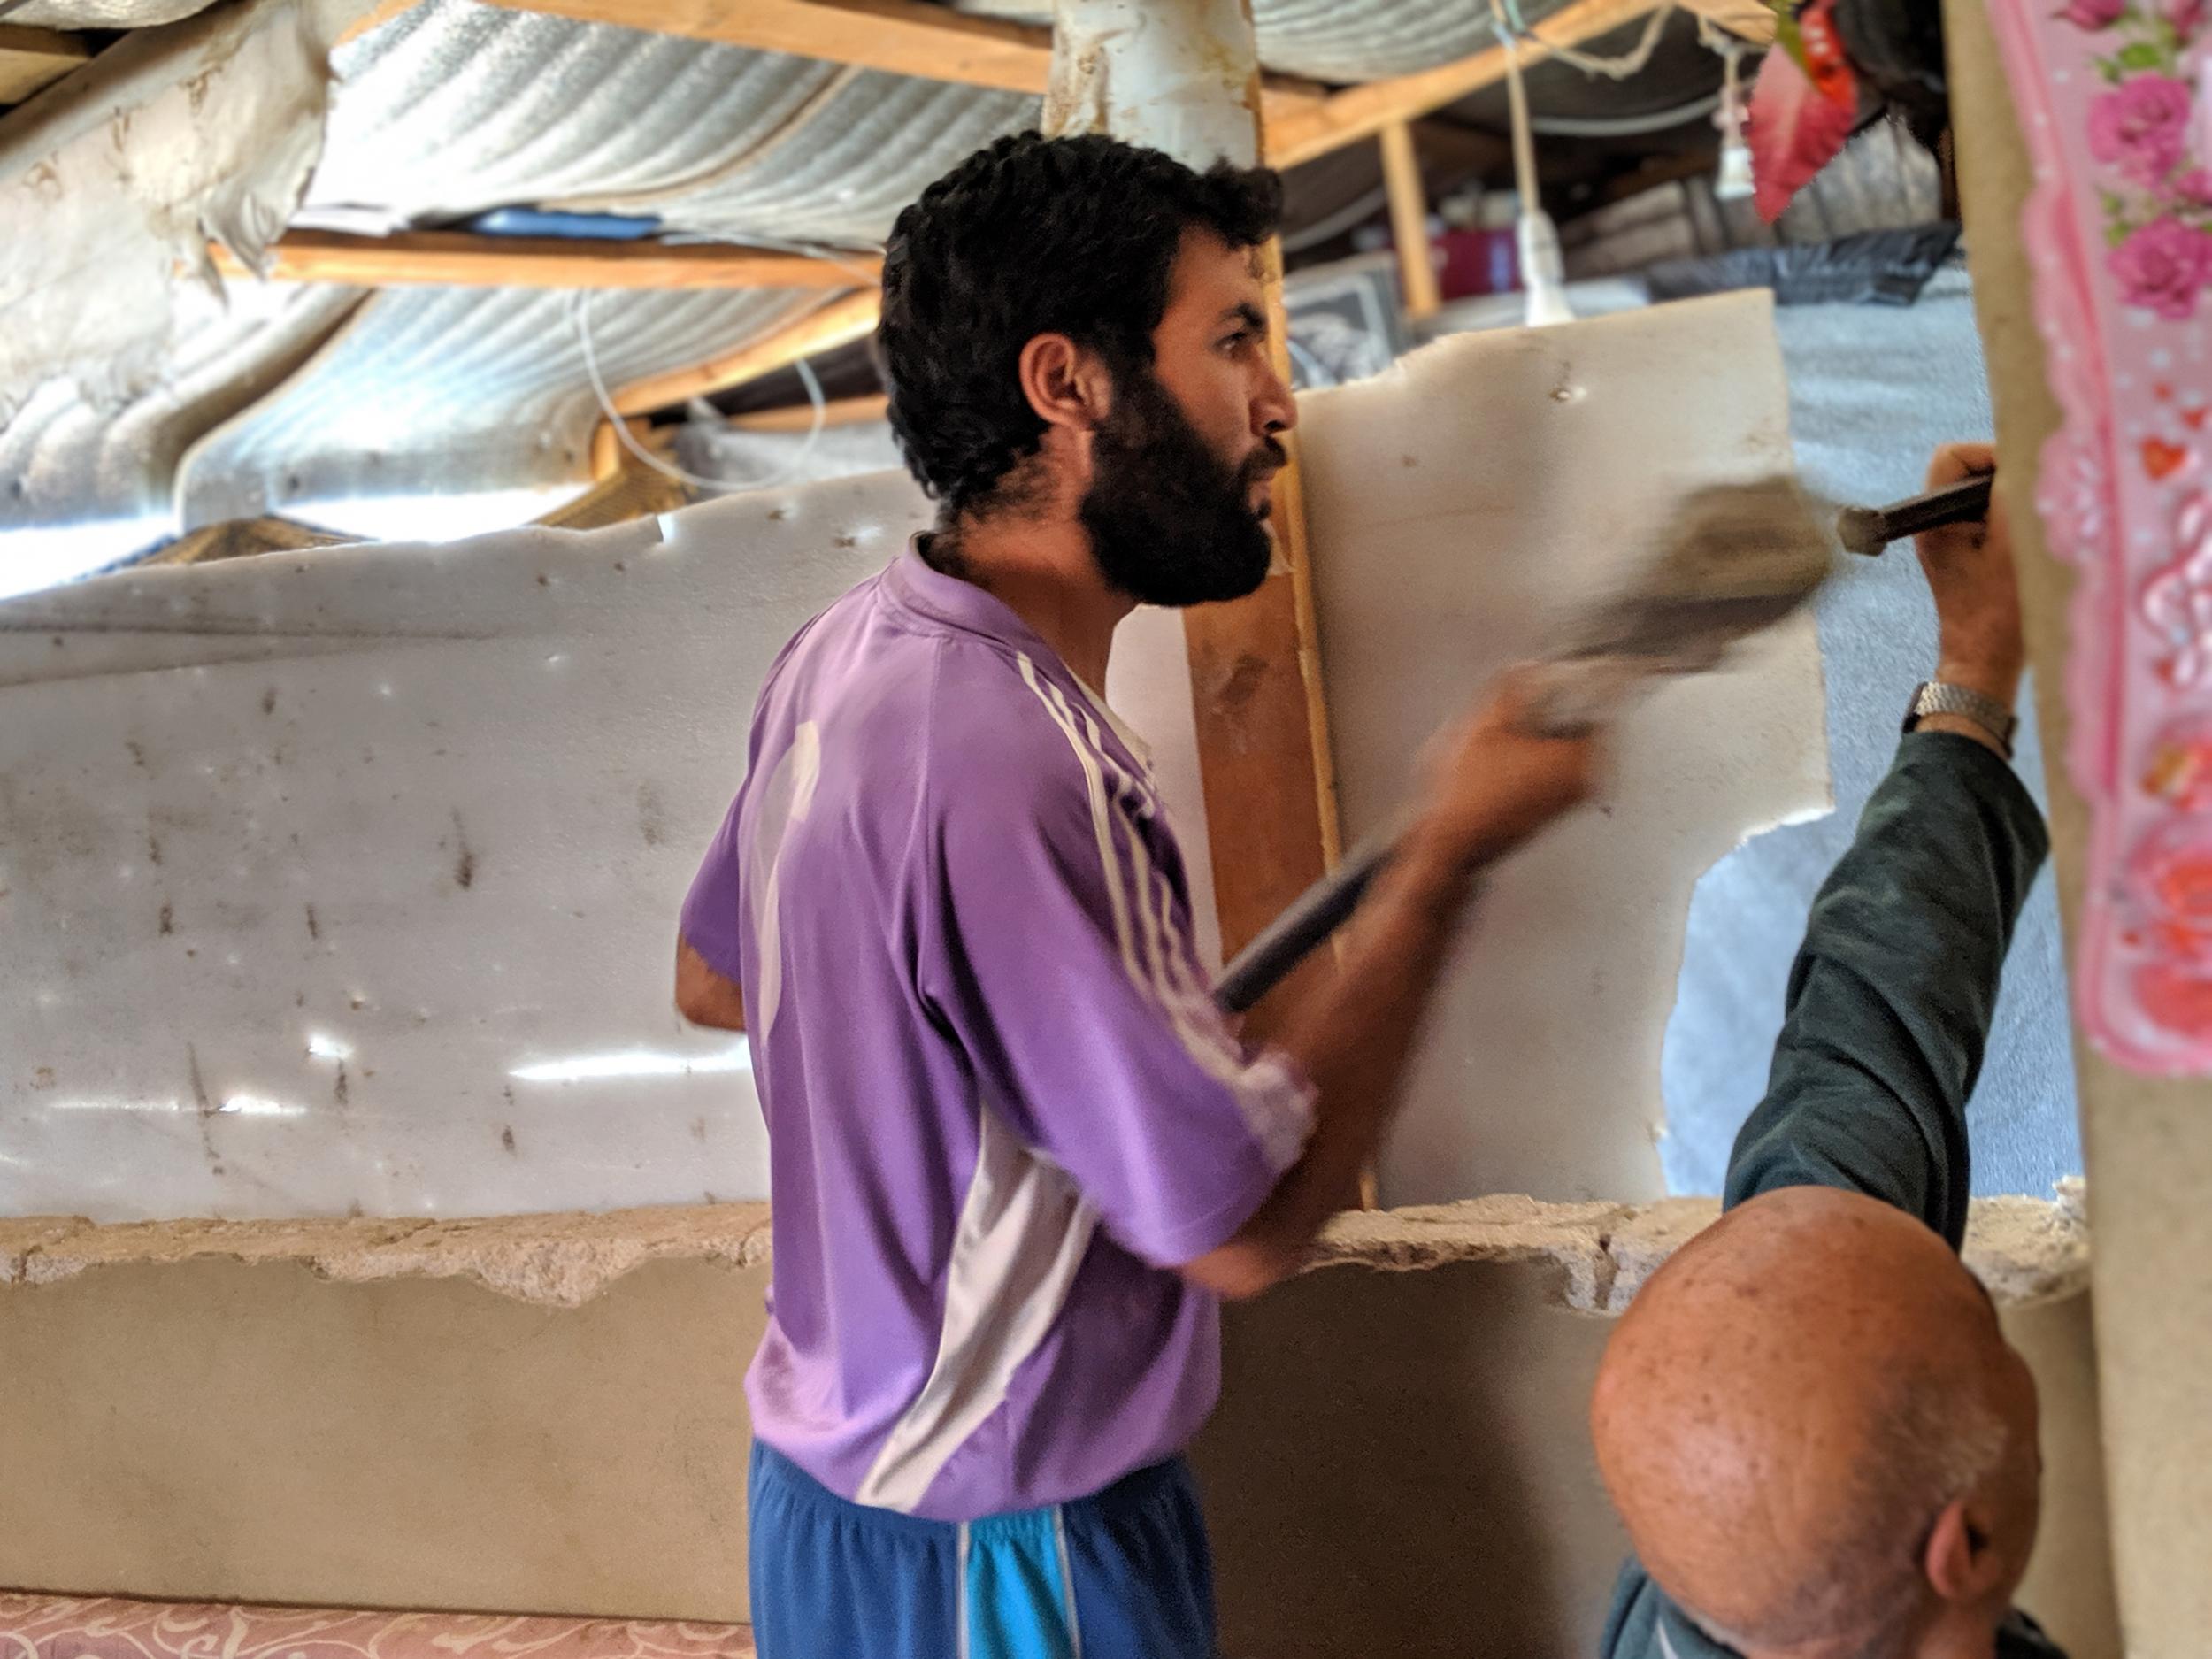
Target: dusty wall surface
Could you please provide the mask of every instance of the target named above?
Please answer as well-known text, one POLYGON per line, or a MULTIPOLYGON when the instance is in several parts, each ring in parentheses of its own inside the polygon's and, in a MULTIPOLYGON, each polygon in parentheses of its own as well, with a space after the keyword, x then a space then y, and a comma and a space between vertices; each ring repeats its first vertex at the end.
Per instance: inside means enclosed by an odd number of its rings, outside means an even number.
MULTIPOLYGON (((2085 1153, 2094 1198, 2096 1333, 2117 1578, 2130 1654, 2143 1659, 2196 1659, 2212 1626, 2212 1220, 2204 1205, 2205 1172, 2212 1170, 2212 1089, 2203 1083, 2156 1080, 2121 1071, 2078 1042, 2085 1153)), ((2033 325, 2028 261, 2016 227, 2032 175, 1982 0, 1947 0, 1945 10, 1963 207, 1995 405, 2001 480, 2015 532, 2045 746, 2061 909, 2070 935, 2078 912, 2088 830, 2086 808, 2062 765, 2070 727, 2060 670, 2066 657, 2072 573, 2047 553, 2032 503, 2037 457, 2060 419, 2044 374, 2042 343, 2033 325)))
MULTIPOLYGON (((1499 671, 1557 648, 1563 623, 1640 575, 1675 492, 1786 472, 1791 465, 1788 395, 1769 294, 1737 293, 1532 330, 1456 335, 1431 344, 1369 380, 1307 395, 1300 410, 1317 614, 1347 844, 1385 829, 1417 787, 1422 749, 1499 671)), ((1744 645, 1722 672, 1666 682, 1625 711, 1613 734, 1602 806, 1573 816, 1494 872, 1441 984, 1378 1171, 1386 1203, 1429 1203, 1486 1193, 1530 1193, 1548 1200, 1655 1199, 1666 1190, 1658 1156, 1661 1048, 1682 964, 1685 921, 1697 879, 1748 837, 1831 808, 1818 635, 1805 614, 1744 645)))
MULTIPOLYGON (((770 662, 806 619, 893 558, 929 509, 903 473, 743 494, 584 534, 530 527, 449 545, 373 545, 115 574, 0 605, 0 952, 20 994, 0 1003, 0 1214, 87 1213, 99 1219, 467 1215, 756 1198, 767 1192, 765 1145, 741 1042, 682 1026, 669 995, 677 910, 743 771, 747 715, 770 662)), ((1440 342, 1393 376, 1306 398, 1322 452, 1307 486, 1317 555, 1356 580, 1328 597, 1325 648, 1353 831, 1394 806, 1412 754, 1503 657, 1525 652, 1643 547, 1618 529, 1686 484, 1773 470, 1787 459, 1785 391, 1764 295, 1727 296, 1546 331, 1440 342), (1525 488, 1594 448, 1633 454, 1602 490, 1525 488), (1408 658, 1455 671, 1403 678, 1408 658)), ((1502 873, 1443 1009, 1393 1157, 1401 1197, 1657 1195, 1658 1053, 1692 882, 1747 832, 1826 802, 1816 640, 1801 620, 1763 641, 1742 675, 1668 689, 1630 718, 1617 752, 1620 801, 1502 873)), ((1215 915, 1182 628, 1172 615, 1125 624, 1107 690, 1151 743, 1202 919, 1215 915)))
POLYGON ((0 1461, 0 1586, 299 1603, 742 1618, 745 1453, 749 1432, 741 1378, 760 1333, 767 1271, 757 1207, 676 1212, 680 1247, 659 1216, 622 1239, 593 1217, 575 1230, 406 1240, 407 1225, 89 1229, 0 1243, 0 1365, 11 1398, 0 1461))
MULTIPOLYGON (((760 1207, 727 1206, 470 1223, 0 1224, 0 1368, 11 1397, 0 1421, 0 1488, 34 1500, 0 1504, 0 1586, 157 1596, 717 1619, 745 1617, 743 1370, 759 1334, 767 1256, 760 1207)), ((1587 1654, 1623 1546, 1593 1469, 1580 1415, 1613 1308, 1715 1211, 1708 1201, 1550 1206, 1505 1197, 1448 1208, 1349 1217, 1329 1238, 1322 1267, 1230 1318, 1224 1406, 1194 1452, 1218 1549, 1225 1644, 1233 1659, 1351 1659, 1379 1652, 1545 1659, 1587 1654)), ((2066 1211, 2014 1200, 1978 1210, 1972 1252, 2043 1384, 2047 1475, 2046 1535, 2024 1599, 2085 1659, 2112 1656, 2080 1228, 2066 1211)))

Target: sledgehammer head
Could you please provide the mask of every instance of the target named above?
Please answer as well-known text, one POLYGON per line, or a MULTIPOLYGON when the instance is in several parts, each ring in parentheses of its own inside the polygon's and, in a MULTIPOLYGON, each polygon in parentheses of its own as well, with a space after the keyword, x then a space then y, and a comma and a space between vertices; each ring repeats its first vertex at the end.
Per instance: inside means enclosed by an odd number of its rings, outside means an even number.
POLYGON ((1652 559, 1632 585, 1591 609, 1569 628, 1548 670, 1552 683, 1540 701, 1545 724, 1560 730, 1584 726, 1609 716, 1640 683, 1653 678, 1706 672, 1720 664, 1734 644, 1784 619, 1812 598, 1834 568, 1828 535, 1801 488, 1792 477, 1778 476, 1752 482, 1704 486, 1681 500, 1654 540, 1652 559))

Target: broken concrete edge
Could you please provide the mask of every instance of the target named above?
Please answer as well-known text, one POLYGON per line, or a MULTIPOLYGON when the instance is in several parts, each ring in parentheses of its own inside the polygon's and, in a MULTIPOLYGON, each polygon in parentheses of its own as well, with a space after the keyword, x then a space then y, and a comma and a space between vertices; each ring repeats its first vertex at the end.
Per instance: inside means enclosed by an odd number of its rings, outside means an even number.
POLYGON ((563 1307, 581 1306, 638 1266, 665 1259, 706 1260, 740 1268, 768 1261, 768 1207, 764 1203, 733 1203, 458 1219, 365 1218, 228 1221, 200 1219, 100 1225, 78 1217, 0 1218, 0 1285, 54 1283, 97 1268, 210 1259, 304 1265, 322 1279, 349 1283, 413 1278, 467 1279, 518 1300, 563 1307))
MULTIPOLYGON (((704 1260, 738 1268, 767 1263, 771 1249, 768 1205, 756 1202, 457 1219, 403 1218, 157 1221, 101 1225, 79 1217, 0 1218, 0 1285, 48 1286, 99 1268, 219 1259, 260 1264, 296 1263, 333 1282, 461 1279, 525 1302, 572 1308, 593 1300, 625 1274, 657 1260, 704 1260)), ((1463 1263, 1548 1263, 1556 1270, 1562 1305, 1594 1315, 1618 1314, 1665 1258, 1717 1217, 1717 1200, 1678 1197, 1640 1205, 1547 1202, 1506 1194, 1443 1205, 1344 1214, 1323 1233, 1308 1271, 1351 1266, 1382 1271, 1421 1271, 1463 1263)), ((2089 1242, 2080 1182, 2066 1182, 2052 1202, 2014 1196, 1974 1201, 1964 1257, 2000 1304, 2024 1304, 2076 1294, 2087 1284, 2089 1242)))
MULTIPOLYGON (((1310 1271, 1350 1265, 1378 1271, 1420 1271, 1462 1262, 1549 1263, 1558 1273, 1557 1296, 1568 1309, 1608 1317, 1624 1312, 1639 1289, 1671 1254, 1718 1217, 1720 1202, 1713 1198, 1671 1198, 1644 1204, 1546 1202, 1508 1194, 1443 1205, 1343 1214, 1324 1233, 1310 1271)), ((2089 1239, 2082 1182, 2077 1178, 2061 1183, 2052 1201, 2015 1195, 1972 1201, 1963 1259, 2001 1306, 2028 1304, 2077 1294, 2088 1285, 2089 1239)))

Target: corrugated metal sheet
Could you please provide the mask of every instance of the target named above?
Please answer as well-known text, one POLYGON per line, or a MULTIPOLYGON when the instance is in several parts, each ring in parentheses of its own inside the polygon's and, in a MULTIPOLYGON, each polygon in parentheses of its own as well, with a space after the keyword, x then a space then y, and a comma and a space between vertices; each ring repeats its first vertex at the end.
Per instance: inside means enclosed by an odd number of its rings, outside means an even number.
POLYGON ((157 385, 120 408, 96 408, 60 380, 42 386, 0 433, 0 530, 165 515, 176 463, 194 439, 272 388, 333 333, 362 299, 359 289, 234 284, 226 308, 193 286, 179 289, 180 346, 157 385))
MULTIPOLYGON (((899 210, 963 154, 1036 119, 1035 99, 569 20, 465 0, 428 0, 340 50, 326 141, 302 219, 438 223, 502 205, 529 204, 656 214, 672 229, 741 239, 859 246, 881 240, 899 210)), ((58 394, 44 394, 0 435, 1 526, 65 525, 165 509, 179 455, 198 437, 185 463, 185 524, 273 511, 302 500, 542 487, 580 478, 595 410, 586 387, 563 293, 393 289, 369 301, 306 370, 269 394, 357 296, 311 289, 242 294, 236 311, 194 333, 165 384, 119 416, 99 417, 58 394), (257 397, 268 400, 217 432, 208 430, 257 397)), ((1341 81, 1404 73, 1483 49, 1492 37, 1482 0, 1256 0, 1262 58, 1272 67, 1341 81)), ((813 303, 788 293, 599 295, 591 309, 610 382, 705 358, 813 303)), ((189 0, 33 0, 40 8, 114 8, 115 19, 140 23, 189 0)), ((979 9, 1046 10, 1030 0, 982 0, 979 9)), ((1523 0, 1532 19, 1554 8, 1523 0)))
MULTIPOLYGON (((313 362, 276 396, 204 441, 186 459, 180 488, 185 527, 273 511, 299 502, 527 488, 572 481, 587 472, 589 434, 599 416, 573 323, 572 296, 565 290, 390 289, 370 300, 313 362)), ((820 294, 789 290, 601 293, 588 296, 589 326, 601 371, 609 388, 728 351, 821 302, 820 294)))
POLYGON ((334 62, 341 78, 322 164, 308 196, 309 211, 367 207, 393 222, 424 222, 516 203, 656 214, 674 228, 724 234, 860 242, 881 240, 900 207, 966 151, 1035 119, 1034 98, 931 82, 453 0, 427 1, 339 51, 334 62))
POLYGON ((426 0, 410 12, 339 49, 333 60, 339 81, 322 163, 308 195, 308 207, 373 204, 402 219, 461 215, 500 205, 651 193, 708 181, 749 156, 839 76, 837 66, 457 0, 426 0))

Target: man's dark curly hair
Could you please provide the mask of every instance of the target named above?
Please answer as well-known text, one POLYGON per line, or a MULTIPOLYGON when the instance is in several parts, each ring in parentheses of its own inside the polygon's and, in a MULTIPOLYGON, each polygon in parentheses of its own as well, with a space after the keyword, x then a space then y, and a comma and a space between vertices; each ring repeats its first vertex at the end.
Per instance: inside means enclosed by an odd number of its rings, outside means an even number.
POLYGON ((1002 138, 933 183, 896 220, 886 253, 879 348, 889 396, 888 417, 911 472, 949 517, 987 503, 1007 473, 1039 449, 1045 425, 1030 407, 1018 380, 1022 347, 1039 333, 1060 332, 1102 354, 1116 375, 1152 363, 1151 334, 1166 310, 1171 269, 1186 230, 1203 227, 1236 249, 1259 245, 1277 229, 1282 189, 1273 171, 1217 166, 1202 174, 1160 152, 1097 135, 1048 140, 1033 132, 1002 138))

